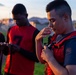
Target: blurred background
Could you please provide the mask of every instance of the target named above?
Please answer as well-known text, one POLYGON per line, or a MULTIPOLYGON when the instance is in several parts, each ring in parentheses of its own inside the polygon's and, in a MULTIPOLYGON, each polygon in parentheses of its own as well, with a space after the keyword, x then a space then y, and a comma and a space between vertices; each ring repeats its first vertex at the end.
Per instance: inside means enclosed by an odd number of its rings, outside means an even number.
MULTIPOLYGON (((28 14, 28 18, 31 24, 36 27, 40 30, 44 27, 48 25, 48 22, 45 9, 47 4, 51 1, 53 0, 5 0, 7 1, 3 0, 0 0, 0 31, 5 31, 6 33, 9 27, 14 25, 14 20, 13 22, 11 11, 13 7, 16 3, 20 3, 24 4, 27 9, 28 14)), ((76 0, 66 0, 69 4, 72 10, 72 17, 74 26, 76 27, 75 24, 76 26, 76 8, 75 10, 76 4, 75 5, 76 1, 76 0)))

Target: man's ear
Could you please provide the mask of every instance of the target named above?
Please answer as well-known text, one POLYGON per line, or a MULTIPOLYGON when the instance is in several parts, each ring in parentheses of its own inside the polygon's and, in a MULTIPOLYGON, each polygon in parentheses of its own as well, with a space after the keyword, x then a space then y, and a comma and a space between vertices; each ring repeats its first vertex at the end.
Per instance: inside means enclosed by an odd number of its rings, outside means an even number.
POLYGON ((26 14, 26 19, 28 16, 28 14, 26 14))
POLYGON ((70 16, 66 13, 65 12, 63 16, 64 20, 66 20, 67 21, 69 17, 70 16))

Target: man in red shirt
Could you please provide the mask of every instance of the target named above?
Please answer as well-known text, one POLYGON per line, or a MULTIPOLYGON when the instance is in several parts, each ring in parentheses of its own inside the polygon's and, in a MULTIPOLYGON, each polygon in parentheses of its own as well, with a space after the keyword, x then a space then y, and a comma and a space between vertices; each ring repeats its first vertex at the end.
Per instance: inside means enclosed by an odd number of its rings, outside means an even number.
POLYGON ((27 18, 28 18, 28 16, 25 6, 22 4, 17 4, 13 7, 12 12, 13 18, 16 24, 17 25, 15 25, 8 30, 7 37, 7 41, 10 45, 11 43, 10 49, 10 53, 8 53, 6 60, 5 67, 4 72, 5 70, 5 75, 33 75, 34 71, 34 68, 35 62, 38 62, 38 60, 36 56, 35 49, 35 38, 39 31, 39 30, 32 26, 29 22, 27 18), (16 52, 14 52, 14 50, 19 50, 16 52), (17 47, 16 49, 14 48, 17 47))

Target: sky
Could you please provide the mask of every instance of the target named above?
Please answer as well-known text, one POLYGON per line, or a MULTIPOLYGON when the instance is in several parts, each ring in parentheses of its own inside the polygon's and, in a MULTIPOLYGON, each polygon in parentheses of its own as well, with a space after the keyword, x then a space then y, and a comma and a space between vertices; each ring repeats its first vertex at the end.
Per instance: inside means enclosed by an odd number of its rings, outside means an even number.
MULTIPOLYGON (((3 18, 8 18, 12 17, 11 12, 14 5, 18 3, 21 3, 25 5, 27 9, 28 14, 28 18, 35 17, 41 17, 42 18, 47 17, 46 14, 46 13, 45 9, 47 4, 51 1, 53 0, 0 0, 0 3, 4 5, 5 6, 0 6, 0 19, 3 18)), ((72 19, 75 20, 76 20, 76 0, 66 0, 69 4, 72 10, 72 19)))

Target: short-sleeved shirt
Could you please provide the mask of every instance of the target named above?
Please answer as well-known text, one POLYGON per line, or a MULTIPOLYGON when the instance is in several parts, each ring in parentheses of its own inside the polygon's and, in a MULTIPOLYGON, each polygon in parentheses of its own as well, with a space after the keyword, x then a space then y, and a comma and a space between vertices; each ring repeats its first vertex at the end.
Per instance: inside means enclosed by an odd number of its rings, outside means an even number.
POLYGON ((76 38, 71 39, 68 43, 67 41, 67 44, 65 46, 65 55, 64 66, 69 65, 76 65, 76 38))

